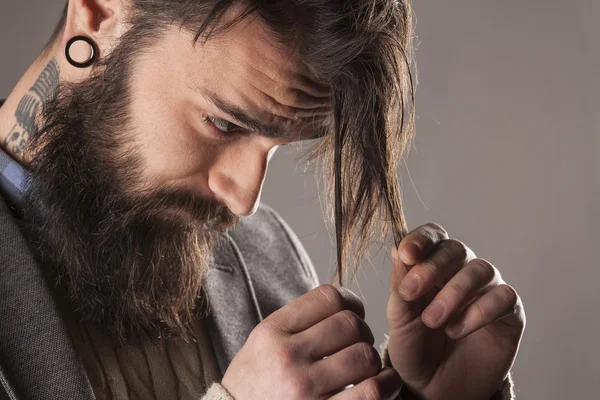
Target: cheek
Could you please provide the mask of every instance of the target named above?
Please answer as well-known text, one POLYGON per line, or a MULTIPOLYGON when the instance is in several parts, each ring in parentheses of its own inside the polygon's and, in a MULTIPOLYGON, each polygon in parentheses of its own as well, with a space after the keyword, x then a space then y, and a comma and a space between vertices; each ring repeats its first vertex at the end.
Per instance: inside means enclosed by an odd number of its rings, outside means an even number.
POLYGON ((169 102, 160 102, 153 107, 151 103, 157 102, 156 98, 132 103, 135 123, 134 127, 137 150, 143 165, 143 180, 151 186, 155 186, 166 183, 204 175, 210 168, 216 155, 214 149, 206 143, 190 123, 190 116, 177 110, 177 107, 163 107, 169 102))
POLYGON ((132 76, 131 88, 132 92, 131 113, 137 150, 143 166, 142 178, 148 186, 153 187, 166 183, 185 180, 206 181, 208 172, 220 150, 213 148, 194 126, 194 118, 198 119, 184 97, 185 85, 179 70, 169 67, 163 56, 156 56, 150 60, 142 59, 136 66, 132 76))

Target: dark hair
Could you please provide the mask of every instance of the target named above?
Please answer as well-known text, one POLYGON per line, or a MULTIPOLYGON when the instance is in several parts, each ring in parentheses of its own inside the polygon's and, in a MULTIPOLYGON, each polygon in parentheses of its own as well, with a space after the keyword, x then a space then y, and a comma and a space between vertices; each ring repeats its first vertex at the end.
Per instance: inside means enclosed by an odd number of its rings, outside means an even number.
MULTIPOLYGON (((414 74, 412 9, 409 0, 284 0, 278 1, 240 0, 129 0, 127 14, 131 29, 124 34, 141 40, 140 47, 152 44, 168 26, 177 25, 196 34, 196 41, 205 42, 254 12, 262 18, 280 43, 299 47, 303 60, 317 79, 331 87, 333 113, 330 125, 323 128, 325 134, 304 156, 306 162, 317 162, 323 171, 321 185, 325 193, 325 218, 335 225, 337 248, 337 281, 342 286, 346 271, 351 269, 354 276, 371 243, 384 244, 386 236, 391 233, 395 245, 399 244, 407 229, 403 211, 397 166, 413 136, 414 128, 414 94, 416 82, 414 74), (239 9, 238 17, 223 23, 223 16, 235 7, 239 9)), ((61 30, 57 28, 55 40, 61 30)))

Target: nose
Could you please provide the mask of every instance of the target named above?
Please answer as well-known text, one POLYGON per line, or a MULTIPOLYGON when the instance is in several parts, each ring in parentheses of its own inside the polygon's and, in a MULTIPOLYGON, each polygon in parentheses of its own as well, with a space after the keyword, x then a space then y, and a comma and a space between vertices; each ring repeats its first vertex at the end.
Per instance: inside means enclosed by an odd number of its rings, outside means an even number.
POLYGON ((278 146, 274 146, 267 150, 247 147, 228 154, 222 154, 221 160, 214 166, 209 176, 208 184, 217 199, 223 203, 235 214, 239 216, 248 216, 255 213, 260 203, 260 197, 270 158, 272 157, 278 146))

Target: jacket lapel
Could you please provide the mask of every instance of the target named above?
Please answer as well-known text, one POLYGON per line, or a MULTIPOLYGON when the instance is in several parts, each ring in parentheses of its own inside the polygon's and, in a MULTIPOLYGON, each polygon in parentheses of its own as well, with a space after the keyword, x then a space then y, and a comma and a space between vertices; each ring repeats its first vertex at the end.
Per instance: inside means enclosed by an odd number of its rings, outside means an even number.
POLYGON ((0 358, 6 379, 10 382, 18 399, 94 399, 93 391, 63 323, 51 292, 18 226, 1 196, 0 198, 0 358))
POLYGON ((252 330, 263 319, 246 264, 237 245, 228 233, 221 236, 222 240, 217 247, 215 253, 214 267, 210 269, 205 277, 203 290, 205 294, 209 310, 207 318, 207 325, 221 374, 221 378, 235 355, 241 348, 252 330))

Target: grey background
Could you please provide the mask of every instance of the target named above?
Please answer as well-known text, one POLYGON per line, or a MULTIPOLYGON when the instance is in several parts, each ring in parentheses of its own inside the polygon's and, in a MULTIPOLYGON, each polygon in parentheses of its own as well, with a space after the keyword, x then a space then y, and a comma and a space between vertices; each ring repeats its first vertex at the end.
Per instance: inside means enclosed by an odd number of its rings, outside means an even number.
MULTIPOLYGON (((596 41, 599 36, 600 2, 589 0, 565 2, 553 0, 503 1, 454 0, 416 3, 420 87, 417 93, 417 136, 406 165, 401 168, 407 219, 411 229, 430 220, 441 223, 449 232, 499 268, 505 280, 517 290, 524 302, 528 320, 526 332, 513 370, 519 399, 538 400, 571 398, 584 399, 598 398, 595 388, 599 373, 600 349, 596 338, 600 324, 597 314, 598 250, 599 149, 598 88, 600 58, 596 41)), ((281 148, 271 162, 262 200, 279 211, 297 233, 310 254, 322 281, 330 281, 335 263, 333 243, 325 229, 312 174, 296 163, 301 148, 281 148)), ((63 0, 0 1, 0 96, 5 98, 49 37, 59 13, 63 0)), ((358 284, 351 286, 366 302, 367 319, 380 342, 387 329, 385 314, 391 267, 386 249, 359 273, 358 284)))

